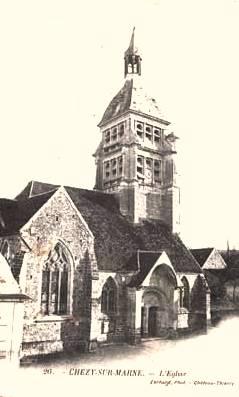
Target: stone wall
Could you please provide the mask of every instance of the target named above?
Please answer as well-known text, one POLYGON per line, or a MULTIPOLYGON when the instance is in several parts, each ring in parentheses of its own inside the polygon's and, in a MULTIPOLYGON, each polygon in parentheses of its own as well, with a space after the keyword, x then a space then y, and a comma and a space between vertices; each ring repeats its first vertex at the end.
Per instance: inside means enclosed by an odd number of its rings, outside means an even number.
POLYGON ((209 256, 209 257, 203 267, 203 270, 217 269, 217 270, 221 269, 225 269, 227 266, 224 260, 219 252, 215 249, 214 249, 212 253, 209 256))
POLYGON ((97 300, 99 304, 97 313, 98 317, 92 318, 92 322, 98 322, 98 329, 97 342, 122 342, 126 340, 127 330, 127 300, 126 291, 125 280, 124 276, 116 273, 104 272, 99 272, 99 282, 97 285, 98 289, 97 294, 97 300), (116 308, 115 313, 109 314, 103 313, 101 309, 101 300, 102 290, 105 284, 110 277, 115 283, 117 293, 116 304, 116 308))
POLYGON ((94 241, 90 231, 69 198, 64 189, 60 188, 21 231, 22 235, 30 250, 25 253, 20 275, 20 284, 22 291, 31 297, 31 301, 25 304, 23 346, 23 355, 44 354, 60 351, 64 349, 76 347, 80 345, 87 344, 90 338, 91 306, 91 281, 92 273, 97 279, 97 268, 94 250, 94 241), (71 260, 71 269, 69 275, 68 290, 67 315, 61 316, 44 315, 41 311, 41 294, 42 272, 43 266, 50 252, 59 241, 65 246, 69 253, 71 260))

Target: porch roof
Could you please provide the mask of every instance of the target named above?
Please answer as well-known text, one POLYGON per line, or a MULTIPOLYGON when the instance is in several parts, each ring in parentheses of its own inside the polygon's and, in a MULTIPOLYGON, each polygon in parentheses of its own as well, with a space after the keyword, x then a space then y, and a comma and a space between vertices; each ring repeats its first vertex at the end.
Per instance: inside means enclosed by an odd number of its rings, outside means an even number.
POLYGON ((132 262, 133 260, 137 261, 138 268, 138 272, 134 275, 132 277, 129 283, 128 284, 129 287, 136 287, 140 285, 144 280, 156 262, 159 257, 162 253, 162 251, 138 251, 132 258, 132 262))

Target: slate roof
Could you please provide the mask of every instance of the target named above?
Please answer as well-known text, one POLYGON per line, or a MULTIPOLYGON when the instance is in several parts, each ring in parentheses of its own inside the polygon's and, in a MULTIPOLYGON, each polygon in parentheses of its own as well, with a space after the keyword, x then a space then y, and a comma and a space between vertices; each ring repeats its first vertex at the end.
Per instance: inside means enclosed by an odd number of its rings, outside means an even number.
POLYGON ((124 85, 114 98, 112 99, 105 112, 99 124, 100 127, 110 120, 122 115, 126 112, 131 110, 149 116, 162 120, 167 126, 170 122, 165 121, 163 116, 154 98, 147 95, 143 88, 141 84, 141 77, 137 75, 133 77, 127 77, 125 81, 124 85))
POLYGON ((221 254, 224 260, 227 264, 229 269, 239 269, 239 251, 237 250, 232 250, 230 251, 221 251, 221 254))
POLYGON ((212 252, 214 248, 203 248, 201 249, 192 249, 190 250, 193 255, 197 261, 200 265, 202 267, 205 263, 209 256, 212 252))
POLYGON ((23 190, 23 191, 18 194, 15 199, 16 200, 22 200, 27 199, 36 195, 44 194, 55 190, 61 185, 58 185, 34 181, 30 181, 27 185, 23 190))
POLYGON ((26 224, 29 219, 45 204, 56 190, 52 190, 52 191, 42 194, 28 198, 23 197, 19 200, 0 199, 0 236, 12 235, 18 232, 22 226, 26 224))
MULTIPOLYGON (((167 226, 162 222, 157 220, 145 221, 141 224, 134 225, 130 223, 120 214, 117 200, 113 195, 96 191, 82 189, 71 187, 65 187, 67 192, 87 223, 95 238, 95 249, 99 270, 110 271, 119 271, 130 272, 138 270, 138 264, 136 254, 138 250, 147 251, 165 251, 169 257, 176 271, 186 273, 202 273, 201 269, 193 256, 185 246, 177 235, 173 235, 167 226)), ((15 201, 16 209, 21 209, 25 215, 22 218, 15 209, 12 217, 18 220, 14 222, 18 227, 23 225, 23 221, 29 219, 30 212, 32 213, 54 193, 57 186, 38 182, 30 182, 31 186, 27 186, 15 201), (26 199, 26 192, 31 192, 31 195, 35 194, 37 195, 26 199), (49 190, 48 193, 42 194, 43 189, 49 190)), ((152 256, 145 256, 144 266, 153 266, 157 258, 152 256)))
POLYGON ((159 257, 162 253, 162 251, 138 251, 138 252, 134 254, 131 260, 134 262, 137 261, 139 271, 132 277, 128 285, 129 286, 139 286, 144 280, 156 262, 159 257))

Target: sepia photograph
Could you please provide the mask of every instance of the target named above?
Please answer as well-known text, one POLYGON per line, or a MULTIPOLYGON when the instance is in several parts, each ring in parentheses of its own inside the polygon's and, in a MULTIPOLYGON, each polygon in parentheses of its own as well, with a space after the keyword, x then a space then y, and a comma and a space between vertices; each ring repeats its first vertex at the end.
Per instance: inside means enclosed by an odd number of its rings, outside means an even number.
POLYGON ((238 363, 239 305, 239 198, 238 175, 239 120, 238 115, 239 91, 239 0, 105 0, 88 2, 77 0, 2 0, 0 4, 0 110, 1 151, 0 165, 0 397, 17 397, 63 395, 80 396, 84 390, 89 396, 98 393, 106 395, 129 393, 160 395, 239 395, 238 363))

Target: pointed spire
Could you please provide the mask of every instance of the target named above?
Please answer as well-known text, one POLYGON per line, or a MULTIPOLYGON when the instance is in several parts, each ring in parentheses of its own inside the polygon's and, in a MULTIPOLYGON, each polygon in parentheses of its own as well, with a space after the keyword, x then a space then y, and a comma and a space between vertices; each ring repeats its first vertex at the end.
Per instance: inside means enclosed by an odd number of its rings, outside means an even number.
MULTIPOLYGON (((135 28, 134 26, 133 30, 129 46, 127 50, 125 52, 125 56, 129 55, 133 55, 135 54, 134 41, 134 36, 135 28)), ((137 48, 136 51, 137 53, 137 48)))
POLYGON ((142 60, 139 54, 138 53, 138 49, 135 45, 135 37, 134 39, 135 32, 135 28, 134 26, 133 30, 129 46, 124 55, 125 65, 125 77, 129 74, 136 74, 141 75, 141 60, 142 60))

